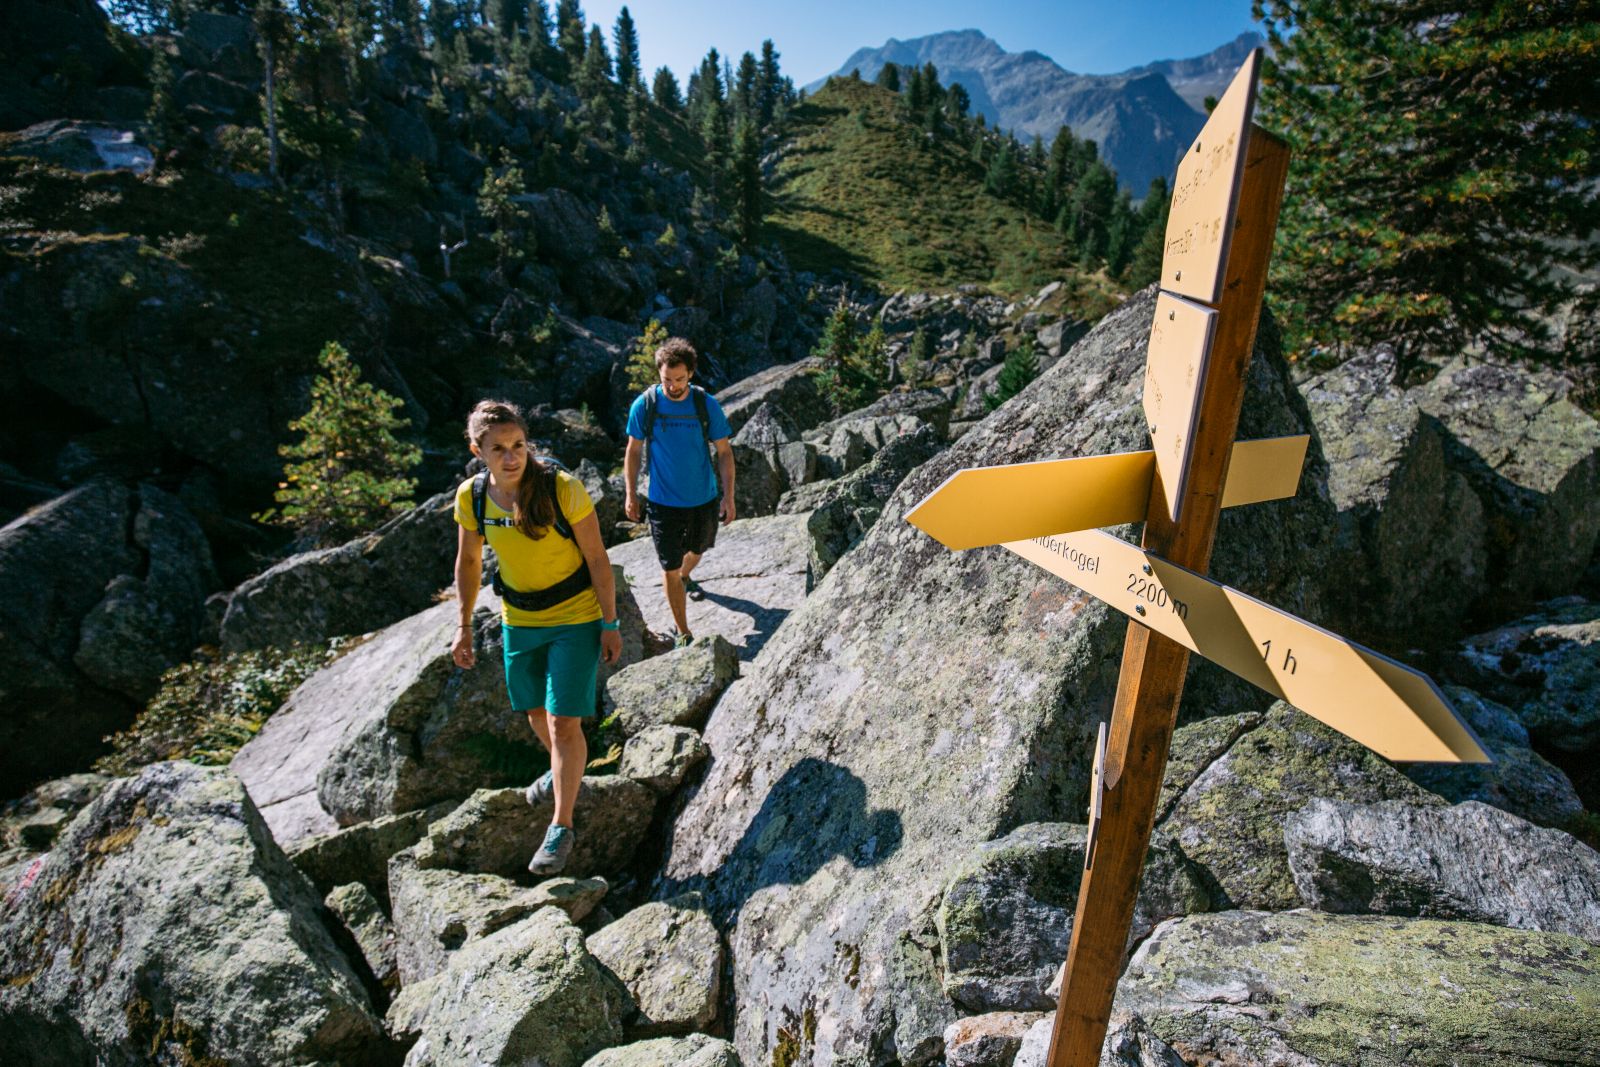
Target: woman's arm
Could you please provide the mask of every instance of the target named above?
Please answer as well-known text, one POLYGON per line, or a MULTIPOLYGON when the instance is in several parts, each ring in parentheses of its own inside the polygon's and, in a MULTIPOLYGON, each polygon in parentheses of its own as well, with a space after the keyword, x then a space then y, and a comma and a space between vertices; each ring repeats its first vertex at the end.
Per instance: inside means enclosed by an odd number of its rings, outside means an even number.
POLYGON ((454 568, 455 586, 460 614, 459 621, 452 646, 452 659, 461 668, 471 668, 475 662, 472 621, 476 598, 481 587, 483 539, 477 532, 458 526, 458 550, 454 568))
MULTIPOLYGON (((602 540, 597 517, 592 511, 585 518, 573 526, 574 539, 583 555, 601 608, 604 622, 613 623, 617 618, 614 574, 602 540)), ((619 631, 602 629, 602 656, 607 663, 615 662, 621 655, 621 640, 619 631)))

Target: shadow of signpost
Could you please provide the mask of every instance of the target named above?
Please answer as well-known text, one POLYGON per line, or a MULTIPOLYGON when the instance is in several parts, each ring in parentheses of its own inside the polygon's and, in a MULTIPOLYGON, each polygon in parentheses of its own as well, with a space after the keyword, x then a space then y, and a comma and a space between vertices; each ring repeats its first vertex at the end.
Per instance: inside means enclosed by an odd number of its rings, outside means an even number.
POLYGON ((807 756, 791 767, 769 788, 761 806, 717 871, 709 876, 658 880, 654 895, 659 899, 692 889, 704 892, 720 925, 726 930, 747 901, 760 890, 773 886, 803 884, 835 856, 844 856, 856 869, 876 866, 900 848, 903 831, 901 816, 891 809, 868 809, 865 784, 849 769, 822 759, 807 756))
POLYGON ((739 658, 746 661, 753 659, 789 613, 789 609, 765 606, 749 600, 716 592, 708 585, 703 586, 704 600, 732 613, 743 614, 752 620, 755 629, 743 636, 743 643, 737 647, 739 658))

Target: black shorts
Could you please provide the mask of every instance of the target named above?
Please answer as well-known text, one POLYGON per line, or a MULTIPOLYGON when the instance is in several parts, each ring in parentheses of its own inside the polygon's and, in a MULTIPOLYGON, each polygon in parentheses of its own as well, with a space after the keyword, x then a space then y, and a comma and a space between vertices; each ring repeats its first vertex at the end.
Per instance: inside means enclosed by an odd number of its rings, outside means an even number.
POLYGON ((702 554, 714 545, 720 514, 720 498, 714 497, 711 501, 696 507, 671 507, 646 500, 646 509, 651 535, 663 571, 679 570, 685 553, 702 554))

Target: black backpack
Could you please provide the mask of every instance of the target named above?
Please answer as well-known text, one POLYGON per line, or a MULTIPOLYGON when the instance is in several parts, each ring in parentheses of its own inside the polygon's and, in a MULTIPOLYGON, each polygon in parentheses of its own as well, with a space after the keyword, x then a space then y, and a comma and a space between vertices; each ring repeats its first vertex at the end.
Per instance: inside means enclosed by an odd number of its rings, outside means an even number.
MULTIPOLYGON (((645 450, 645 470, 649 470, 650 444, 657 412, 657 396, 659 387, 652 385, 645 394, 642 434, 645 450)), ((705 390, 698 386, 690 384, 690 393, 706 446, 710 449, 712 442, 708 407, 705 390)), ((708 454, 717 491, 721 494, 720 475, 715 460, 708 454)))
MULTIPOLYGON (((546 610, 563 602, 592 585, 592 580, 586 560, 582 560, 576 570, 551 587, 535 591, 521 591, 512 589, 504 584, 498 566, 493 577, 493 591, 505 601, 520 610, 537 611, 546 610)), ((473 512, 478 531, 487 547, 487 526, 516 527, 514 518, 486 518, 486 503, 489 472, 485 469, 473 477, 471 492, 473 512)), ((552 499, 555 505, 554 530, 563 537, 575 542, 574 534, 562 511, 556 488, 559 472, 566 469, 552 458, 540 461, 550 469, 552 499)))

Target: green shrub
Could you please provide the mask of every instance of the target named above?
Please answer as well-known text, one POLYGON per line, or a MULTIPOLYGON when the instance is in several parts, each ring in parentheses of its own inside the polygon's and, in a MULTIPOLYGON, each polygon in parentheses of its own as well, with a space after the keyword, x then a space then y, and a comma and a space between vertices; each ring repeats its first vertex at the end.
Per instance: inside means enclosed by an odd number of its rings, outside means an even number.
POLYGON ((669 338, 668 330, 657 320, 652 318, 647 325, 644 334, 636 340, 626 368, 629 385, 634 391, 641 392, 659 381, 659 373, 654 358, 655 351, 669 338))
POLYGON ((163 675, 157 694, 129 727, 107 738, 113 751, 97 760, 93 769, 111 775, 128 775, 151 763, 181 759, 205 765, 225 765, 280 707, 297 686, 332 658, 330 647, 298 645, 287 649, 267 648, 223 655, 214 651, 204 651, 194 660, 171 669, 163 675))
POLYGON ((1033 340, 1027 337, 1015 349, 1008 353, 996 382, 996 391, 985 397, 985 404, 988 410, 994 410, 1019 393, 1038 376, 1039 368, 1033 340))

